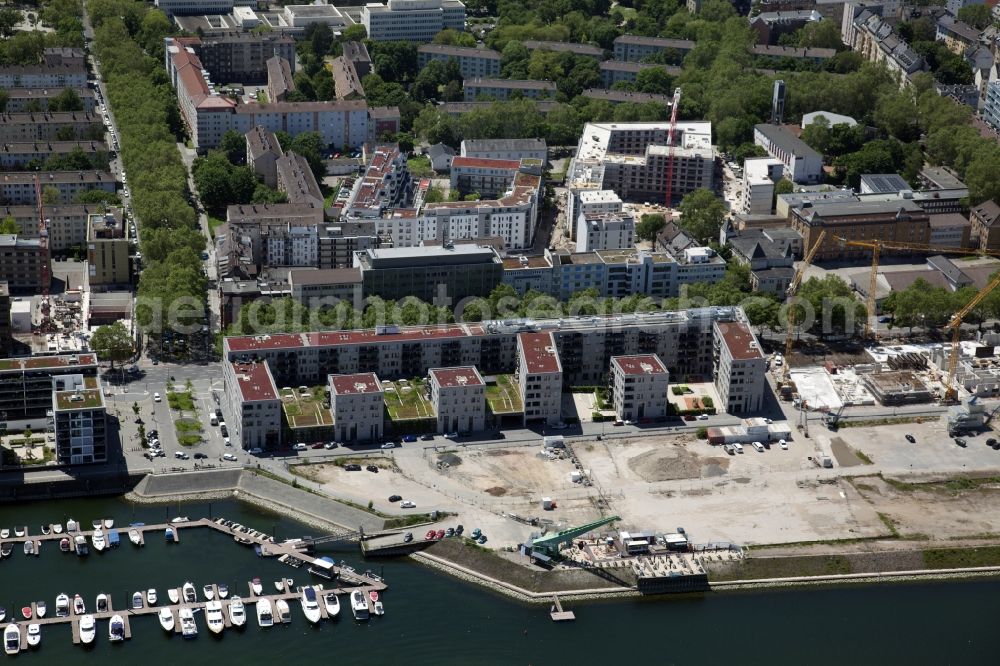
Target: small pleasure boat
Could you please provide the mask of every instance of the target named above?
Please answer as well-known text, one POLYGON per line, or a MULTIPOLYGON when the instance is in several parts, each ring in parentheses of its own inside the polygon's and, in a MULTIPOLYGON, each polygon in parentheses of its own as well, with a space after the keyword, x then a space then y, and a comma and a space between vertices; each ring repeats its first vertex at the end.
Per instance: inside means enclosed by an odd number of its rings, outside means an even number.
POLYGON ((228 587, 224 584, 220 584, 216 587, 218 587, 218 595, 220 599, 224 599, 228 597, 229 593, 228 587))
POLYGON ((113 528, 114 524, 114 520, 112 519, 105 519, 103 522, 105 529, 109 529, 113 528))
POLYGON ((10 537, 11 531, 9 528, 3 528, 1 529, 0 530, 0 539, 7 539, 10 537))
POLYGON ((52 532, 50 527, 46 525, 41 525, 40 528, 42 535, 48 535, 52 532))
POLYGON ((96 623, 92 615, 83 615, 80 620, 80 636, 82 644, 89 644, 93 642, 96 635, 96 623))
POLYGON ((4 647, 6 654, 11 655, 17 654, 20 650, 21 640, 20 627, 16 624, 12 623, 7 625, 4 631, 4 647))
POLYGON ((174 518, 169 522, 174 523, 182 523, 189 522, 189 518, 185 516, 186 517, 176 517, 174 518))
POLYGON ((41 631, 40 624, 36 623, 32 623, 28 625, 27 638, 28 645, 31 647, 37 647, 41 641, 41 631))
POLYGON ((314 624, 318 623, 321 619, 321 612, 316 591, 312 586, 305 586, 302 590, 300 598, 302 609, 308 621, 314 624))
POLYGON ((100 529, 96 529, 93 533, 91 539, 94 549, 100 552, 104 550, 107 546, 107 543, 105 539, 104 532, 100 529))
POLYGON ((328 592, 323 595, 323 599, 328 615, 331 619, 336 617, 340 611, 340 604, 338 596, 333 592, 328 592))
POLYGON ((149 606, 155 606, 157 603, 157 592, 155 588, 151 588, 146 591, 146 601, 149 606))
POLYGON ((70 552, 71 548, 71 540, 67 537, 63 537, 60 541, 59 545, 61 552, 70 552))
POLYGON ((179 612, 179 617, 182 630, 182 634, 184 638, 196 638, 198 631, 192 609, 188 608, 181 608, 179 612))
POLYGON ((133 544, 138 546, 141 545, 141 536, 139 531, 133 527, 128 530, 128 535, 130 540, 133 544))
POLYGON ((206 622, 210 631, 216 634, 221 634, 225 626, 221 602, 217 600, 212 600, 207 603, 205 607, 206 618, 206 622))
POLYGON ((380 600, 374 603, 374 611, 376 615, 380 616, 384 615, 384 609, 383 602, 380 600))
POLYGON ((185 603, 193 603, 197 601, 197 597, 195 588, 191 582, 185 582, 182 589, 183 596, 185 603))
POLYGON ((284 599, 278 599, 275 603, 275 608, 279 618, 282 623, 291 623, 291 614, 289 605, 284 599))
POLYGON ((246 621, 246 616, 245 607, 240 596, 234 596, 230 602, 228 609, 228 613, 230 618, 231 624, 236 627, 241 627, 245 625, 246 621))
POLYGON ((102 528, 103 526, 103 521, 102 519, 98 519, 96 520, 92 520, 92 525, 93 529, 97 530, 102 528))
POLYGON ((354 590, 351 594, 351 606, 355 619, 361 621, 368 620, 370 616, 368 605, 368 602, 363 593, 359 590, 354 590))
POLYGON ((112 642, 117 642, 125 640, 125 631, 124 620, 121 615, 116 614, 111 619, 109 625, 109 640, 112 642))
POLYGON ((6 618, 7 612, 6 608, 0 607, 0 622, 3 622, 6 618))
POLYGON ((37 618, 44 618, 47 611, 47 607, 45 601, 37 601, 36 604, 36 608, 35 613, 37 618))
POLYGON ((256 610, 258 625, 262 628, 267 628, 272 626, 274 622, 272 607, 270 601, 266 598, 261 598, 256 603, 256 610))
POLYGON ((79 534, 74 537, 74 549, 77 555, 81 557, 89 555, 89 548, 87 545, 86 539, 83 535, 79 534))
POLYGON ((215 595, 213 587, 210 583, 203 586, 203 594, 206 599, 210 601, 214 599, 215 595))
POLYGON ((14 531, 15 537, 20 538, 25 537, 27 532, 26 526, 15 526, 14 531))
POLYGON ((70 609, 70 602, 69 597, 64 593, 57 595, 56 602, 56 617, 64 617, 69 615, 70 609))
POLYGON ((255 595, 261 595, 263 590, 261 579, 258 577, 254 577, 252 580, 252 590, 255 595))
POLYGON ((34 543, 30 540, 26 540, 23 545, 23 551, 25 555, 34 555, 34 543))
POLYGON ((56 523, 51 526, 51 529, 54 534, 59 534, 63 533, 63 527, 61 523, 56 523))
POLYGON ((78 530, 79 526, 77 522, 73 519, 69 519, 67 522, 66 527, 67 532, 73 532, 78 530))
POLYGON ((0 547, 0 557, 5 558, 10 556, 13 550, 14 543, 10 542, 4 542, 0 547))
POLYGON ((175 604, 179 603, 180 599, 180 595, 179 591, 175 588, 168 588, 168 593, 167 591, 168 598, 171 604, 175 604))
POLYGON ((73 603, 74 613, 77 615, 82 615, 86 613, 86 609, 85 604, 82 597, 78 594, 74 595, 73 603))
POLYGON ((144 602, 142 593, 138 591, 135 591, 132 597, 132 609, 142 609, 144 605, 144 602))
POLYGON ((21 608, 21 613, 24 619, 31 619, 33 615, 32 610, 30 606, 26 606, 21 608))
POLYGON ((379 595, 377 591, 373 590, 372 589, 369 593, 369 597, 373 603, 378 601, 379 599, 379 595))
POLYGON ((167 527, 165 530, 165 538, 168 543, 174 542, 174 529, 171 527, 167 527))
POLYGON ((167 608, 162 608, 157 615, 161 626, 167 633, 172 633, 175 625, 175 620, 171 610, 167 608))
POLYGON ((108 611, 108 602, 109 600, 108 595, 102 592, 96 598, 96 612, 100 613, 104 613, 108 611))

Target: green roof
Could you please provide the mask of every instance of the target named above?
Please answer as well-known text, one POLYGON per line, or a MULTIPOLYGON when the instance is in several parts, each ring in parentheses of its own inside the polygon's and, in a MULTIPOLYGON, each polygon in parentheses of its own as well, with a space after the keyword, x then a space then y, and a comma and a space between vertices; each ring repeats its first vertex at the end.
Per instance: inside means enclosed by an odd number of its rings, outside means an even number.
POLYGON ((86 389, 78 391, 62 391, 56 392, 56 405, 59 410, 91 409, 101 407, 103 403, 101 392, 95 389, 86 389))

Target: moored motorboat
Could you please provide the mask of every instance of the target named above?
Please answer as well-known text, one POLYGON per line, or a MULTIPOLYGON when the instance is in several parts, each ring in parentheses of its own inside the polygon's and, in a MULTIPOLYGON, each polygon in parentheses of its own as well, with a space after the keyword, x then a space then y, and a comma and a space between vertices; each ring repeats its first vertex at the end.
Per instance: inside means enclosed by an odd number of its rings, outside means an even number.
POLYGON ((321 618, 321 612, 316 591, 312 586, 305 586, 302 590, 300 597, 300 602, 304 613, 308 621, 315 624, 319 622, 321 618))
POLYGON ((193 638, 197 636, 198 630, 195 621, 192 609, 188 608, 181 608, 179 612, 179 619, 181 624, 182 634, 184 638, 193 638))
POLYGON ((205 607, 206 618, 206 622, 210 631, 216 634, 221 634, 225 625, 221 602, 217 600, 212 600, 207 603, 205 607))
POLYGON ((156 606, 158 598, 156 588, 151 588, 146 591, 146 601, 149 606, 156 606))
POLYGON ((41 641, 41 626, 37 623, 32 623, 28 625, 27 638, 27 642, 30 647, 37 647, 41 641))
POLYGON ((100 613, 104 613, 108 611, 108 605, 109 599, 107 594, 102 592, 97 595, 95 607, 96 607, 96 612, 100 613))
POLYGON ((63 533, 63 527, 61 523, 55 523, 57 524, 52 524, 51 529, 54 534, 59 534, 63 533))
POLYGON ((197 596, 196 591, 193 584, 189 581, 184 583, 182 590, 183 596, 185 603, 193 603, 197 601, 197 596))
POLYGON ((109 640, 113 642, 123 641, 125 638, 125 631, 124 620, 122 616, 116 613, 111 619, 109 623, 109 640))
POLYGON ((69 532, 73 532, 79 530, 79 524, 73 519, 69 519, 66 524, 66 530, 69 532))
POLYGON ((110 529, 113 528, 114 524, 114 520, 112 519, 104 519, 103 524, 106 529, 110 529))
POLYGON ((128 535, 130 540, 133 544, 138 546, 141 545, 141 536, 139 531, 135 528, 130 528, 128 531, 128 535))
POLYGON ((91 537, 91 539, 94 549, 99 552, 103 551, 107 547, 107 543, 105 539, 104 532, 100 529, 95 529, 91 537))
POLYGON ((135 591, 132 597, 132 609, 142 609, 144 605, 144 602, 142 593, 138 591, 135 591))
POLYGON ((10 542, 4 542, 0 547, 0 557, 6 558, 10 556, 13 550, 14 543, 10 542))
POLYGON ((108 548, 118 548, 120 544, 120 536, 118 530, 112 528, 107 530, 106 539, 108 548))
POLYGON ((279 599, 275 601, 275 610, 281 623, 291 623, 291 614, 289 605, 284 599, 279 599))
POLYGON ((224 599, 228 597, 229 593, 228 586, 222 584, 217 585, 218 591, 218 595, 220 599, 224 599))
POLYGON ((189 518, 185 516, 181 517, 181 516, 173 518, 170 522, 173 523, 182 523, 189 522, 189 518))
POLYGON ((98 519, 96 520, 92 520, 92 526, 94 530, 101 529, 103 526, 103 521, 102 519, 98 519))
POLYGON ((256 603, 256 612, 258 624, 261 628, 271 627, 274 621, 273 616, 272 606, 270 602, 267 598, 261 598, 256 603))
POLYGON ((87 556, 89 553, 89 548, 87 544, 85 536, 79 534, 74 537, 74 549, 77 555, 81 557, 87 556))
POLYGON ((80 620, 80 639, 83 644, 89 644, 93 642, 96 635, 96 623, 94 617, 91 615, 83 615, 80 620))
POLYGON ((168 588, 167 594, 169 600, 171 604, 175 604, 179 603, 180 599, 180 594, 177 588, 168 588))
POLYGON ((323 595, 324 604, 328 615, 331 619, 338 615, 340 611, 340 604, 338 596, 333 592, 328 592, 323 595))
POLYGON ((0 530, 0 539, 7 539, 10 537, 11 531, 9 528, 3 528, 1 529, 0 530))
POLYGON ((64 617, 69 615, 70 609, 70 602, 69 598, 66 594, 62 593, 56 597, 56 617, 64 617))
POLYGON ((380 616, 384 615, 384 609, 383 602, 380 600, 374 603, 374 611, 376 615, 380 616))
POLYGON ((30 540, 26 540, 23 545, 23 551, 25 555, 34 555, 34 543, 30 540))
POLYGON ((44 618, 47 612, 47 607, 45 601, 44 600, 36 602, 35 616, 39 618, 44 618))
POLYGON ((60 541, 59 545, 61 552, 70 552, 71 548, 71 540, 67 537, 63 537, 60 541))
POLYGON ((157 615, 161 626, 165 631, 169 633, 173 632, 175 621, 172 611, 168 608, 162 608, 157 615))
POLYGON ((12 623, 7 625, 4 631, 4 647, 6 654, 11 655, 17 654, 20 650, 21 640, 20 627, 16 624, 12 623))
POLYGON ((212 584, 207 584, 203 586, 203 594, 206 599, 210 601, 214 599, 215 593, 212 584))
POLYGON ((231 600, 228 607, 228 612, 231 624, 236 627, 241 627, 245 625, 246 621, 246 616, 245 607, 242 600, 239 596, 234 596, 231 600))
POLYGON ((378 601, 379 599, 379 595, 377 591, 375 590, 370 590, 369 593, 369 597, 373 603, 378 601))
POLYGON ((26 606, 21 608, 21 613, 24 619, 31 619, 33 615, 32 610, 30 606, 26 606))
POLYGON ((51 528, 47 525, 41 525, 40 528, 42 535, 49 535, 51 532, 51 528))
POLYGON ((82 615, 86 613, 86 609, 84 601, 82 597, 78 594, 74 595, 73 604, 74 613, 78 615, 82 615))
POLYGON ((20 538, 25 537, 27 533, 27 529, 26 526, 15 526, 14 531, 15 537, 20 538))
POLYGON ((361 621, 369 619, 370 615, 369 613, 368 602, 363 593, 359 590, 354 590, 351 594, 351 607, 355 619, 361 621))
POLYGON ((7 612, 6 608, 2 607, 0 607, 0 622, 3 622, 6 618, 7 612))
POLYGON ((165 538, 167 542, 174 542, 175 538, 174 537, 174 531, 173 527, 168 526, 165 530, 165 538))
POLYGON ((252 580, 252 590, 254 594, 258 596, 262 594, 263 588, 261 580, 259 577, 254 577, 252 580))

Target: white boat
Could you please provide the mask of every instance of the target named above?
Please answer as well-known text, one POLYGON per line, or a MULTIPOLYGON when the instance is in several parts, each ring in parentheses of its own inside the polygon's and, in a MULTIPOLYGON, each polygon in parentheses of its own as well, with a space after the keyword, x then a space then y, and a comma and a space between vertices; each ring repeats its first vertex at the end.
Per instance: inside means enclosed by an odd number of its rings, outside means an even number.
POLYGON ((187 517, 175 517, 169 522, 174 523, 180 523, 189 522, 189 518, 187 517))
POLYGON ((236 627, 241 627, 245 625, 246 621, 246 616, 245 607, 240 596, 234 596, 230 602, 228 609, 228 613, 230 618, 231 624, 236 627))
POLYGON ((275 608, 280 622, 285 623, 291 622, 291 615, 290 608, 287 602, 282 599, 275 600, 275 608))
POLYGON ((340 611, 340 604, 338 596, 333 592, 328 592, 323 595, 323 599, 328 615, 331 619, 337 616, 340 611))
POLYGON ((92 525, 93 529, 98 530, 96 529, 101 529, 103 525, 103 519, 98 519, 96 520, 92 520, 92 525))
POLYGON ((155 606, 157 602, 157 593, 155 588, 149 588, 146 593, 146 601, 149 606, 155 606))
POLYGON ((51 532, 51 526, 47 525, 41 525, 40 530, 42 534, 48 536, 51 532))
POLYGON ((85 604, 81 596, 78 594, 74 596, 73 605, 74 611, 76 615, 82 615, 86 613, 86 609, 85 604))
POLYGON ((318 623, 321 619, 321 612, 317 596, 316 591, 312 586, 305 586, 302 590, 300 597, 300 602, 304 613, 308 621, 314 624, 318 623))
POLYGON ((171 604, 175 604, 179 603, 180 599, 180 595, 179 591, 175 588, 169 588, 167 594, 169 600, 171 604))
POLYGON ((225 626, 221 602, 217 600, 212 600, 205 605, 206 621, 209 629, 212 633, 221 634, 225 626))
POLYGON ((374 602, 374 611, 376 615, 380 616, 384 615, 384 608, 383 603, 381 600, 374 602))
POLYGON ((47 612, 47 607, 45 601, 38 601, 36 604, 35 616, 39 618, 44 618, 47 612))
POLYGON ((96 529, 93 533, 91 538, 94 549, 99 552, 104 550, 107 545, 103 531, 100 529, 96 529))
POLYGON ((183 597, 185 603, 193 603, 197 601, 197 597, 195 588, 191 582, 185 582, 182 589, 183 597))
POLYGON ((34 543, 30 540, 26 540, 23 545, 23 550, 25 555, 34 555, 34 543))
POLYGON ((263 588, 261 581, 259 577, 252 578, 252 590, 254 594, 258 596, 262 594, 263 588))
POLYGON ((73 532, 78 530, 79 526, 77 522, 73 519, 69 519, 66 524, 66 528, 68 532, 73 532))
POLYGON ((128 531, 128 535, 131 542, 135 545, 141 545, 141 536, 138 530, 134 528, 130 528, 128 531))
POLYGON ((51 524, 51 529, 54 534, 59 534, 63 533, 63 527, 61 523, 51 524))
POLYGON ((161 626, 167 633, 172 633, 175 625, 174 617, 171 610, 167 608, 164 608, 159 611, 158 618, 161 626))
POLYGON ((96 612, 103 613, 108 611, 108 595, 102 592, 96 598, 96 612))
POLYGON ((31 647, 37 647, 41 641, 41 631, 40 624, 36 623, 32 623, 28 625, 27 638, 28 645, 31 647))
POLYGON ((56 599, 56 617, 64 617, 69 615, 70 609, 70 601, 68 596, 64 593, 58 595, 56 599))
POLYGON ((83 615, 80 620, 80 636, 82 644, 89 644, 93 642, 96 635, 96 623, 92 615, 83 615))
POLYGON ((103 525, 105 529, 109 529, 113 528, 114 524, 114 520, 112 519, 106 519, 103 521, 103 525))
POLYGON ((256 603, 256 608, 257 620, 260 627, 263 628, 271 627, 273 624, 273 613, 270 601, 266 598, 261 598, 256 603))
POLYGON ((111 619, 109 623, 109 641, 114 642, 123 641, 125 637, 125 631, 124 620, 122 616, 116 613, 111 619))
POLYGON ((193 638, 197 636, 198 630, 195 621, 192 609, 188 608, 181 608, 179 612, 179 617, 182 630, 182 635, 186 638, 193 638))
POLYGON ((19 625, 12 623, 7 625, 4 631, 4 647, 6 654, 12 655, 16 654, 20 651, 21 639, 19 625))
POLYGON ((0 607, 0 622, 3 622, 6 618, 7 611, 6 608, 0 607))
POLYGON ((89 554, 89 549, 87 545, 86 539, 83 535, 79 534, 74 537, 74 549, 77 555, 81 557, 85 556, 89 554))
POLYGON ((215 596, 213 588, 211 584, 207 584, 203 586, 203 594, 208 601, 213 600, 215 596))
POLYGON ((228 587, 221 583, 218 587, 218 595, 220 599, 224 599, 228 597, 229 593, 228 587))
POLYGON ((21 538, 25 536, 27 532, 26 526, 15 526, 14 531, 15 537, 21 538))
POLYGON ((351 594, 351 606, 355 619, 361 621, 370 619, 370 615, 368 606, 368 602, 363 592, 359 590, 354 590, 351 594))
POLYGON ((10 536, 11 532, 9 528, 3 528, 1 529, 0 530, 0 539, 8 539, 10 536))
POLYGON ((133 593, 132 602, 132 609, 142 609, 144 604, 143 596, 141 592, 137 591, 133 593))

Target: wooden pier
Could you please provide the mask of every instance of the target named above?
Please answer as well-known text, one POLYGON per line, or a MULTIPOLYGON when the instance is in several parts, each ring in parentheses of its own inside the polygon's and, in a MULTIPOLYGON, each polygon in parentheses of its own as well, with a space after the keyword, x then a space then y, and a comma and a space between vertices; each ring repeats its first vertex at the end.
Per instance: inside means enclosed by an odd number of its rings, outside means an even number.
POLYGON ((575 620, 575 614, 571 611, 565 611, 562 606, 561 602, 558 595, 553 595, 553 605, 550 614, 552 620, 556 622, 567 621, 571 621, 575 620))

